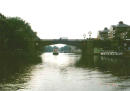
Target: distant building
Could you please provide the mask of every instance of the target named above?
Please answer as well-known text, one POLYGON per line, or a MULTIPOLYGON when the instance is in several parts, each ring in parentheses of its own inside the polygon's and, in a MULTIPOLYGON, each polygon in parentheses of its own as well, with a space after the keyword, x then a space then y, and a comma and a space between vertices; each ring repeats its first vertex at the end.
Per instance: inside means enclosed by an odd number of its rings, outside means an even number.
POLYGON ((130 38, 130 26, 126 24, 125 24, 121 21, 116 25, 112 25, 109 32, 108 33, 108 37, 111 39, 126 39, 130 38))
POLYGON ((98 39, 99 39, 103 40, 108 39, 108 33, 109 31, 107 27, 105 27, 104 30, 100 31, 99 30, 98 39))
POLYGON ((68 40, 68 38, 66 37, 60 37, 60 40, 68 40))

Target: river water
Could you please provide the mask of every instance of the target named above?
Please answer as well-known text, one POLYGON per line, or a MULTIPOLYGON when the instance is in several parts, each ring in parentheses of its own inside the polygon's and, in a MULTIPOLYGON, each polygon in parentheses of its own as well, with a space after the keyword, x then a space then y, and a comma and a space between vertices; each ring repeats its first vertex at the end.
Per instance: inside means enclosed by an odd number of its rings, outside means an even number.
POLYGON ((102 57, 96 56, 90 57, 84 56, 83 58, 80 54, 66 53, 61 53, 58 55, 52 55, 52 53, 45 53, 41 55, 42 60, 43 61, 39 63, 34 65, 28 65, 24 66, 20 64, 13 64, 13 66, 10 65, 12 64, 9 64, 5 66, 1 63, 0 66, 2 66, 0 70, 0 80, 0 91, 130 91, 130 60, 128 59, 120 58, 112 57, 114 58, 106 57, 102 57))

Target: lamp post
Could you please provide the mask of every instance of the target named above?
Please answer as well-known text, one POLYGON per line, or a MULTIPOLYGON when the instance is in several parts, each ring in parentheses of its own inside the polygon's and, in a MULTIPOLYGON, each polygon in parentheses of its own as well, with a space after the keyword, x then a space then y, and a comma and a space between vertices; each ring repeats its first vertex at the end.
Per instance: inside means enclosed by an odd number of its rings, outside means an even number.
POLYGON ((92 32, 90 31, 87 33, 89 34, 89 38, 91 38, 91 36, 92 32))
POLYGON ((84 39, 83 44, 85 47, 85 43, 86 35, 85 32, 83 35, 84 39))
POLYGON ((86 34, 85 33, 83 35, 85 41, 86 37, 86 34))

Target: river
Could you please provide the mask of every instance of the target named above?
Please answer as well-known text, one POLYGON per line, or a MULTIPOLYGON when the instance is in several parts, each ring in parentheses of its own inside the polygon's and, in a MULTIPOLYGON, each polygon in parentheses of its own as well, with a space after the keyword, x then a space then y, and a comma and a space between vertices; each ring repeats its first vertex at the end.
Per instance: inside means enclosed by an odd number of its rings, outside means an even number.
POLYGON ((0 69, 0 80, 0 91, 130 91, 130 60, 122 58, 116 57, 111 58, 109 57, 98 57, 100 56, 86 57, 88 56, 83 57, 79 54, 69 53, 61 53, 58 55, 54 55, 51 53, 43 53, 41 56, 42 60, 43 61, 39 63, 34 65, 19 66, 22 64, 16 65, 14 63, 12 67, 11 64, 9 64, 5 66, 2 64, 0 64, 1 68, 0 69))

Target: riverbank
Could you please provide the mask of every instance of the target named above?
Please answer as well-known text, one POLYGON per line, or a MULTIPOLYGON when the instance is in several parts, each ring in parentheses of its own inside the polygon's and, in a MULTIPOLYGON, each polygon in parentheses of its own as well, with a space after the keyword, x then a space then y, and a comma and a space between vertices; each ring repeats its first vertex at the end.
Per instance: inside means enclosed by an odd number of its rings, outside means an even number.
POLYGON ((125 51, 123 54, 124 57, 130 58, 130 51, 125 51))
POLYGON ((41 62, 41 58, 40 55, 36 54, 31 55, 23 52, 24 53, 15 53, 11 52, 13 53, 9 52, 0 52, 0 62, 5 62, 5 63, 9 62, 10 64, 10 61, 13 65, 13 63, 17 63, 18 62, 27 64, 30 63, 36 63, 41 62))
POLYGON ((118 57, 116 56, 126 57, 130 57, 130 50, 123 51, 119 51, 109 50, 104 50, 95 48, 94 51, 94 55, 105 56, 109 56, 114 57, 112 56, 118 57))

